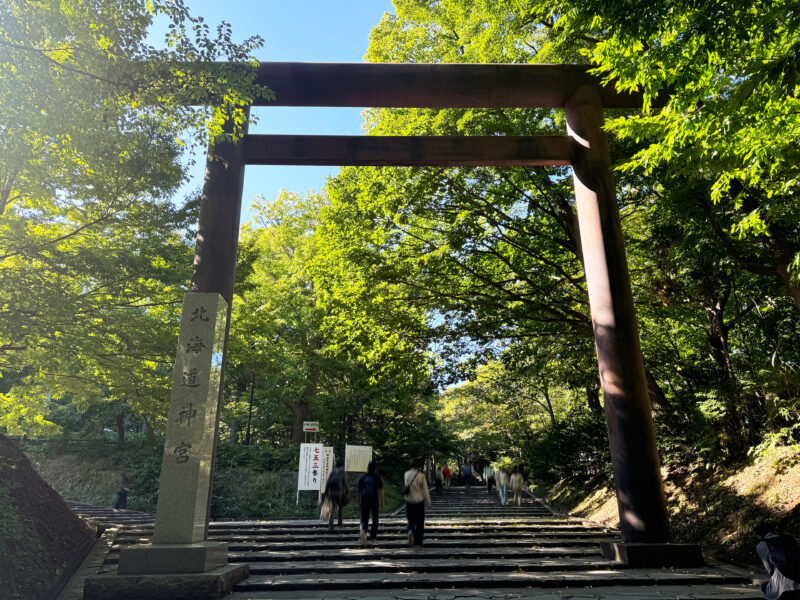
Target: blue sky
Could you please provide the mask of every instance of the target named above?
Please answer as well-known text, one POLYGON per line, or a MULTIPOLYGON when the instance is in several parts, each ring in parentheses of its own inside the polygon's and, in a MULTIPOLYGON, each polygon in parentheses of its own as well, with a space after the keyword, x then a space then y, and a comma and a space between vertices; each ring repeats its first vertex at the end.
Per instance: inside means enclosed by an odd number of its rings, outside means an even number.
MULTIPOLYGON (((241 41, 253 35, 260 35, 265 43, 255 57, 263 61, 336 62, 361 62, 367 49, 369 32, 385 12, 394 13, 391 0, 225 0, 186 0, 186 4, 193 16, 202 16, 211 27, 224 20, 231 24, 235 41, 241 41)), ((255 109, 259 121, 251 133, 296 134, 359 134, 362 121, 359 108, 315 108, 264 107, 255 109)), ((274 199, 281 189, 303 193, 310 189, 320 191, 328 174, 338 173, 338 167, 247 166, 244 186, 242 221, 249 220, 248 206, 256 194, 262 194, 269 200, 274 199)), ((204 163, 202 158, 193 170, 189 190, 201 187, 204 163)))

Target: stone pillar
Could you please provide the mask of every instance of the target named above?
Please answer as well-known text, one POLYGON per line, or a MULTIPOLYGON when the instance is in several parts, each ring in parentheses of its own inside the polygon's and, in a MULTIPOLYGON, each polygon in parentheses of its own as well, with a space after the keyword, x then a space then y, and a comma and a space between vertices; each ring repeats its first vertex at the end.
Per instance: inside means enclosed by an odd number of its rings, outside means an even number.
POLYGON ((603 116, 599 92, 591 86, 581 86, 565 105, 569 135, 577 142, 573 171, 581 243, 605 410, 621 527, 625 542, 655 544, 669 542, 669 526, 654 430, 626 258, 606 136, 602 130, 603 116))
MULTIPOLYGON (((227 543, 207 541, 207 535, 219 423, 219 417, 236 261, 244 170, 244 138, 235 143, 217 143, 209 148, 201 205, 192 286, 184 301, 159 489, 159 497, 152 545, 127 548, 121 552, 118 573, 122 575, 153 573, 200 573, 218 569, 227 564, 227 543)), ((226 566, 227 571, 236 570, 235 578, 242 579, 249 570, 226 566)), ((231 573, 219 576, 230 580, 231 573)))
POLYGON ((173 379, 169 413, 159 487, 159 494, 152 545, 128 547, 121 551, 118 574, 171 573, 202 573, 227 565, 227 543, 211 543, 206 541, 210 485, 213 476, 211 465, 218 416, 223 354, 228 310, 228 305, 219 293, 189 293, 185 294, 173 379))
POLYGON ((153 540, 153 544, 191 544, 205 541, 208 518, 208 498, 210 494, 211 462, 218 415, 223 349, 227 319, 228 305, 218 293, 187 293, 184 298, 182 322, 173 377, 172 391, 159 488, 159 493, 153 540))

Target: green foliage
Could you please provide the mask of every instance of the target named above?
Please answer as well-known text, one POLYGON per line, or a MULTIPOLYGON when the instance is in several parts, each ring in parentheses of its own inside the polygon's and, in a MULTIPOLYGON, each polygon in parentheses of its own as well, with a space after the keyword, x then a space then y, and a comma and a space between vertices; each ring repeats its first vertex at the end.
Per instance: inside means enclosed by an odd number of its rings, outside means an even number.
POLYGON ((436 396, 429 377, 429 361, 424 350, 425 312, 414 308, 400 309, 383 301, 382 294, 393 293, 390 284, 370 289, 360 274, 348 261, 325 228, 328 200, 320 195, 301 196, 283 193, 273 204, 258 198, 253 206, 254 220, 243 229, 231 340, 230 400, 223 416, 233 441, 240 441, 250 419, 254 442, 280 444, 303 441, 302 420, 318 420, 321 424, 321 441, 333 445, 341 457, 345 443, 366 443, 372 445, 376 456, 389 464, 405 464, 409 458, 450 448, 450 436, 437 427, 431 408, 436 396), (250 417, 250 392, 254 401, 250 417))
POLYGON ((218 446, 217 453, 217 465, 232 469, 245 467, 254 471, 262 472, 271 471, 296 471, 298 467, 299 455, 299 450, 297 446, 274 447, 264 445, 256 447, 223 443, 218 446))
POLYGON ((580 406, 574 406, 561 425, 542 428, 532 433, 523 445, 524 470, 530 474, 531 481, 542 481, 551 483, 564 478, 576 476, 588 479, 600 475, 611 477, 610 454, 603 415, 580 406))
MULTIPOLYGON (((471 451, 522 467, 536 481, 610 476, 609 459, 570 173, 563 168, 345 168, 321 194, 282 194, 273 202, 258 197, 241 236, 222 427, 214 510, 218 516, 312 513, 311 498, 299 509, 285 497, 304 419, 322 422, 321 440, 341 453, 346 443, 371 443, 386 475, 396 479, 413 456, 447 457, 471 451)), ((373 29, 367 59, 392 62, 589 62, 618 88, 643 92, 642 110, 606 112, 649 389, 662 457, 671 465, 698 459, 710 466, 799 441, 800 213, 797 190, 798 81, 798 12, 793 2, 628 2, 512 0, 395 0, 396 11, 373 29)), ((180 2, 15 2, 0 7, 0 140, 7 151, 0 159, 0 412, 0 426, 11 433, 98 436, 128 405, 152 427, 164 416, 180 295, 189 276, 191 227, 197 203, 168 201, 183 180, 183 131, 219 137, 227 117, 241 127, 247 103, 268 91, 253 86, 253 69, 211 66, 217 57, 243 61, 260 40, 234 44, 225 25, 215 35, 180 2), (163 50, 143 42, 154 17, 170 23, 163 50)), ((365 111, 368 135, 564 135, 564 115, 555 110, 379 109, 365 111)), ((133 503, 154 506, 160 457, 143 447, 141 456, 119 454, 116 465, 135 463, 133 503)))
MULTIPOLYGON (((389 15, 373 30, 368 57, 373 61, 452 62, 591 62, 620 88, 644 91, 643 111, 608 113, 612 158, 619 164, 617 184, 652 403, 662 452, 671 461, 698 454, 711 463, 739 455, 762 440, 792 440, 798 393, 791 377, 779 376, 798 365, 796 345, 800 291, 790 272, 800 249, 798 206, 793 184, 797 171, 791 132, 797 128, 797 88, 792 78, 797 19, 791 3, 630 3, 506 1, 496 2, 398 0, 396 16, 389 15), (667 87, 672 95, 651 111, 651 101, 667 87)), ((497 399, 503 387, 553 385, 573 394, 563 432, 531 425, 535 441, 524 453, 537 462, 571 434, 568 425, 597 442, 604 433, 603 422, 576 402, 582 389, 590 406, 599 409, 594 361, 571 191, 566 173, 551 169, 354 169, 345 171, 328 187, 333 201, 329 228, 375 286, 385 281, 402 285, 402 302, 423 305, 442 318, 437 357, 454 379, 476 379, 447 395, 464 395, 465 421, 475 412, 473 423, 458 423, 460 435, 483 435, 482 444, 496 444, 497 399), (480 383, 482 366, 495 357, 505 368, 496 387, 480 383)), ((367 112, 367 124, 372 134, 563 135, 563 116, 554 111, 381 109, 367 112)), ((605 446, 592 443, 588 462, 566 459, 578 473, 601 470, 605 446)))
POLYGON ((541 372, 511 372, 498 362, 491 362, 477 369, 475 379, 460 386, 452 387, 445 391, 437 415, 445 427, 456 434, 463 453, 473 451, 482 456, 501 454, 511 460, 519 460, 521 449, 536 432, 559 426, 575 401, 574 395, 566 389, 559 389, 541 372))
POLYGON ((82 411, 93 404, 125 400, 152 422, 164 413, 181 295, 190 276, 191 252, 188 241, 190 224, 196 219, 196 203, 174 204, 169 199, 184 179, 184 141, 187 135, 204 144, 209 135, 218 137, 227 116, 240 125, 253 97, 267 93, 253 84, 254 68, 243 65, 232 69, 212 64, 218 57, 244 62, 260 40, 234 44, 228 25, 221 25, 214 36, 201 18, 191 17, 182 1, 25 2, 13 0, 0 8, 0 158, 0 370, 16 378, 15 386, 1 397, 0 423, 9 433, 49 434, 55 428, 45 422, 47 398, 71 396, 82 411), (144 41, 154 18, 170 24, 162 49, 144 41))
MULTIPOLYGON (((163 444, 127 443, 121 446, 99 441, 88 443, 55 439, 22 442, 25 453, 32 457, 41 476, 66 499, 110 506, 114 502, 121 470, 126 468, 130 474, 131 489, 128 499, 128 509, 154 512, 157 504, 158 486, 163 449, 163 444)), ((214 488, 212 498, 212 518, 257 519, 296 517, 312 518, 319 514, 316 495, 305 491, 300 497, 300 505, 296 504, 298 445, 276 448, 265 446, 249 447, 223 443, 218 448, 214 488)), ((387 508, 394 508, 404 501, 398 484, 403 473, 382 464, 379 470, 385 479, 387 508)), ((23 525, 14 521, 13 512, 3 510, 0 519, 6 518, 3 531, 18 532, 23 525)), ((347 517, 356 517, 357 511, 353 501, 347 508, 347 517)), ((0 507, 3 507, 3 489, 0 487, 0 507)))

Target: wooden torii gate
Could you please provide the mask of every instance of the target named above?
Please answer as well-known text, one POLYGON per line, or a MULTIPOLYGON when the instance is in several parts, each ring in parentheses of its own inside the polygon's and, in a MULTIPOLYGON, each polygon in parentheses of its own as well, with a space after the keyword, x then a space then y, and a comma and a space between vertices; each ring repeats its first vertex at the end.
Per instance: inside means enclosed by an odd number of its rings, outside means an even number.
POLYGON ((291 106, 456 108, 560 108, 566 111, 568 129, 564 136, 525 137, 497 136, 482 137, 246 135, 236 143, 219 143, 209 151, 202 196, 193 279, 184 306, 165 448, 153 546, 122 552, 119 573, 206 572, 226 565, 227 546, 206 541, 222 382, 239 231, 243 177, 246 165, 507 166, 572 166, 581 243, 624 543, 606 545, 604 553, 633 565, 691 564, 702 560, 697 546, 669 544, 669 526, 654 431, 606 136, 602 130, 604 108, 640 108, 641 98, 605 87, 581 65, 475 64, 398 64, 260 63, 256 82, 274 90, 275 101, 256 101, 256 105, 291 106), (192 418, 202 426, 190 433, 192 418))

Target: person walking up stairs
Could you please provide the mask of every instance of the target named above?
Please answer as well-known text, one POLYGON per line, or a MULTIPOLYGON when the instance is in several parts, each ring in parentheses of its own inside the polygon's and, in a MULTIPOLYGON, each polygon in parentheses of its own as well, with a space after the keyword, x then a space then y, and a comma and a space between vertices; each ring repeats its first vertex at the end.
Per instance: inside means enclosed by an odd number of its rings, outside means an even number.
POLYGON ((425 503, 432 509, 432 504, 426 479, 421 470, 423 464, 421 459, 414 459, 411 469, 404 474, 404 493, 406 504, 406 513, 408 524, 408 543, 416 548, 421 548, 423 543, 425 515, 425 503))
POLYGON ((508 474, 503 466, 497 468, 496 477, 496 483, 501 505, 507 505, 507 495, 509 483, 509 478, 508 474))
POLYGON ((515 467, 510 478, 510 483, 514 496, 514 503, 519 507, 522 503, 522 494, 524 487, 524 480, 518 468, 515 467))
POLYGON ((357 485, 357 498, 360 509, 361 518, 360 525, 360 538, 362 547, 368 544, 367 533, 370 514, 372 512, 372 526, 369 537, 369 542, 373 542, 376 538, 379 524, 379 510, 385 510, 385 498, 382 478, 377 474, 375 462, 369 462, 367 473, 360 478, 357 485))

